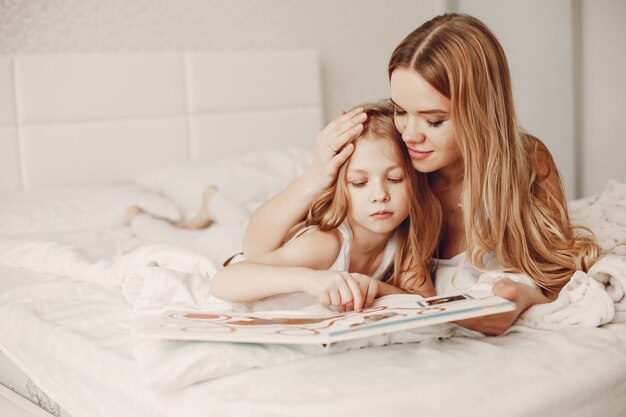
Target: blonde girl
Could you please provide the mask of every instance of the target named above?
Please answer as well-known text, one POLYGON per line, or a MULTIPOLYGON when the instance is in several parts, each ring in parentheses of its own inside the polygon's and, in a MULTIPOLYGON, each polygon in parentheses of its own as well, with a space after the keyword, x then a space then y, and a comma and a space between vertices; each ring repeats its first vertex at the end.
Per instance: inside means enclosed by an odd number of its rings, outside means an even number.
POLYGON ((392 106, 388 102, 364 106, 362 110, 368 117, 360 134, 353 142, 355 149, 350 159, 339 169, 337 181, 321 192, 310 205, 306 219, 291 228, 279 248, 228 266, 217 273, 212 284, 212 292, 216 297, 233 302, 249 302, 280 294, 305 292, 326 305, 338 306, 343 310, 359 310, 370 305, 374 298, 383 295, 410 291, 427 296, 435 294, 428 268, 430 256, 435 247, 439 214, 436 208, 437 202, 428 187, 425 176, 415 173, 401 138, 394 126, 392 106))
MULTIPOLYGON (((549 151, 539 140, 524 132, 518 124, 514 109, 509 70, 504 51, 491 31, 477 19, 467 15, 445 14, 428 21, 406 37, 393 52, 388 67, 395 124, 407 148, 415 170, 427 174, 430 188, 439 203, 440 216, 438 244, 433 256, 457 263, 463 262, 478 271, 484 271, 486 259, 496 260, 503 270, 527 274, 535 282, 535 287, 506 279, 498 281, 493 289, 494 293, 516 302, 518 308, 512 312, 464 321, 461 325, 488 334, 501 334, 530 306, 552 300, 575 270, 587 270, 598 255, 598 245, 592 234, 577 230, 570 223, 560 176, 549 151)), ((351 153, 350 139, 363 121, 362 113, 352 112, 341 116, 334 122, 332 131, 323 132, 317 139, 316 157, 309 170, 288 189, 254 213, 245 236, 244 249, 251 253, 268 250, 302 214, 301 204, 326 181, 331 181, 338 168, 351 153), (301 203, 286 204, 275 212, 276 205, 287 200, 301 203), (341 151, 336 154, 323 151, 327 147, 341 151), (273 211, 275 221, 268 221, 268 211, 273 211)))

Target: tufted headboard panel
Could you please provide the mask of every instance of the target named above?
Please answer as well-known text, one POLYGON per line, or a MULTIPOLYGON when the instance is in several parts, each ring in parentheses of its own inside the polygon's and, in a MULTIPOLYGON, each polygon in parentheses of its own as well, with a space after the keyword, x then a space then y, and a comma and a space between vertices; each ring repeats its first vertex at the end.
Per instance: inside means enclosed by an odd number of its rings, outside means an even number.
POLYGON ((0 191, 16 191, 59 185, 126 182, 140 172, 171 164, 209 159, 246 151, 288 145, 311 146, 313 139, 322 127, 321 85, 318 55, 312 50, 246 50, 148 54, 46 55, 0 57, 0 147, 0 191))

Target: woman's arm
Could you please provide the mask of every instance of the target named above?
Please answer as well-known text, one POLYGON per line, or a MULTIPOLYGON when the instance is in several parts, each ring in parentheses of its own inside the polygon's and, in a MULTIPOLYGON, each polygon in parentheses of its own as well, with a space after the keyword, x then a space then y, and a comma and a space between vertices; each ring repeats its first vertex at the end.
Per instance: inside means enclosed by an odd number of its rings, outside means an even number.
MULTIPOLYGON (((547 292, 539 288, 534 288, 528 285, 507 279, 503 279, 496 282, 492 290, 494 294, 516 303, 516 309, 510 312, 456 322, 464 327, 481 332, 487 335, 499 335, 505 332, 523 312, 534 305, 553 301, 558 295, 558 291, 547 292)), ((533 186, 533 190, 537 198, 558 218, 561 214, 561 210, 566 210, 566 200, 559 172, 547 147, 538 139, 529 135, 527 139, 526 149, 535 172, 536 176, 533 186)))
POLYGON ((303 219, 306 215, 310 204, 319 193, 334 183, 339 169, 352 153, 354 148, 350 141, 361 132, 366 116, 361 107, 340 116, 328 125, 317 137, 312 161, 310 166, 305 173, 282 192, 259 207, 252 215, 243 237, 243 246, 245 254, 248 258, 277 249, 290 228, 303 219))

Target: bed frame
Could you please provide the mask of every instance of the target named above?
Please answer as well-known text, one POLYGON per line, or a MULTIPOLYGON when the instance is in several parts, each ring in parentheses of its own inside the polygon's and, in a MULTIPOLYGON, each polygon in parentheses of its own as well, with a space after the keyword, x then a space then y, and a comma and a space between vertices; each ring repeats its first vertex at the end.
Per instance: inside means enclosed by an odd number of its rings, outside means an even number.
POLYGON ((288 145, 301 145, 309 147, 322 126, 320 67, 317 52, 310 50, 218 51, 180 53, 63 55, 0 57, 0 146, 0 191, 21 191, 60 185, 118 183, 127 181, 139 173, 162 166, 190 161, 199 161, 251 150, 288 145))

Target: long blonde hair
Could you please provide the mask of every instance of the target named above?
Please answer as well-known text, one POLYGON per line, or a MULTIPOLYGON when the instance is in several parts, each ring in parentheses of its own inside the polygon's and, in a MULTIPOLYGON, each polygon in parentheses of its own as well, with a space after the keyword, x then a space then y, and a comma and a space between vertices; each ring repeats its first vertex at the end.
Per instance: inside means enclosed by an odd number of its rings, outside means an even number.
MULTIPOLYGON (((397 232, 398 246, 395 255, 393 266, 387 279, 390 284, 410 291, 418 287, 421 283, 418 278, 426 279, 431 256, 437 245, 441 212, 438 201, 429 188, 426 175, 415 171, 401 137, 394 125, 393 116, 393 107, 388 100, 378 103, 361 105, 368 117, 361 134, 353 142, 357 147, 359 140, 366 138, 373 140, 385 140, 390 142, 399 156, 409 194, 413 197, 411 201, 408 218, 398 226, 397 232)), ((350 161, 348 160, 340 169, 335 184, 323 191, 311 204, 306 219, 293 227, 286 235, 283 245, 305 227, 314 226, 323 231, 335 230, 346 218, 350 209, 346 176, 350 161)))
MULTIPOLYGON (((523 272, 533 278, 538 285, 549 290, 558 290, 566 283, 575 270, 587 270, 598 256, 598 244, 592 233, 587 229, 582 233, 577 232, 570 222, 564 198, 539 197, 539 177, 535 155, 530 148, 539 141, 520 130, 515 114, 508 64, 503 49, 491 31, 479 20, 468 15, 445 14, 428 21, 405 38, 394 51, 389 62, 388 73, 390 78, 395 68, 413 69, 451 102, 451 118, 455 131, 455 138, 462 156, 464 175, 462 202, 468 255, 473 265, 484 270, 483 256, 494 251, 501 265, 508 271, 523 272)), ((562 184, 558 185, 563 196, 562 184)), ((549 163, 553 163, 547 152, 549 163)))

